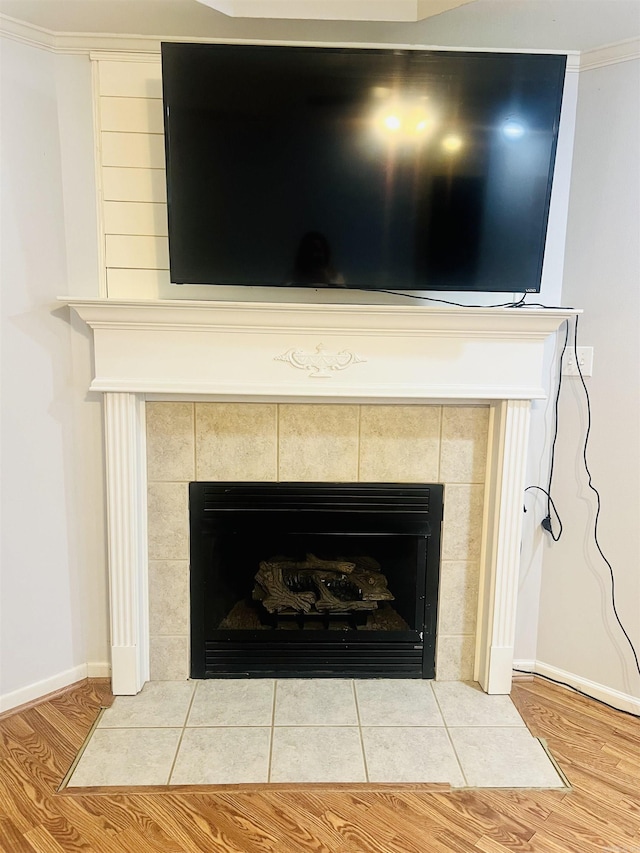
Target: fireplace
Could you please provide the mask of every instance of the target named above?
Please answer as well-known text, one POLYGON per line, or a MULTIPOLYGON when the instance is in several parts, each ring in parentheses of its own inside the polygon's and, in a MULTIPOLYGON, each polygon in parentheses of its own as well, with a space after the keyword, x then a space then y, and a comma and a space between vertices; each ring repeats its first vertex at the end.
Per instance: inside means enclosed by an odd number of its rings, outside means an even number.
MULTIPOLYGON (((402 297, 385 297, 389 304, 342 303, 340 294, 306 293, 312 303, 242 302, 171 300, 142 301, 65 299, 93 331, 93 390, 104 394, 112 668, 112 687, 115 694, 135 694, 150 676, 149 582, 148 515, 144 409, 149 401, 183 401, 290 404, 333 403, 377 406, 383 404, 487 405, 489 409, 487 462, 480 536, 474 541, 479 567, 476 629, 472 638, 472 676, 489 693, 509 693, 512 677, 522 516, 531 401, 546 397, 543 378, 546 341, 565 320, 579 312, 572 310, 434 307, 402 303, 402 297)), ((182 507, 182 492, 163 482, 154 491, 171 494, 178 509, 182 507)), ((170 538, 172 547, 182 546, 178 528, 170 538)), ((447 488, 447 512, 453 505, 447 488)))
POLYGON ((191 676, 196 678, 233 676, 264 677, 378 677, 433 678, 435 674, 435 649, 443 486, 439 485, 363 483, 237 483, 193 482, 190 486, 191 593, 191 676))

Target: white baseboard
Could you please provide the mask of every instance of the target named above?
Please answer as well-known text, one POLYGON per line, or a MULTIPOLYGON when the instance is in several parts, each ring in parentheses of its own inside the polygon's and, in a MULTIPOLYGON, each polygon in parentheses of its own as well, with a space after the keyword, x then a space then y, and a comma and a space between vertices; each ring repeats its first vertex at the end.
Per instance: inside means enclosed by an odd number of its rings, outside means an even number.
POLYGON ((89 662, 87 665, 87 676, 90 678, 111 678, 111 666, 109 662, 89 662))
POLYGON ((621 710, 640 715, 640 698, 622 692, 566 671, 541 661, 533 660, 514 660, 513 665, 514 669, 530 672, 567 684, 594 698, 621 710))
POLYGON ((513 660, 513 670, 521 670, 527 673, 534 673, 535 671, 536 662, 534 659, 528 660, 523 659, 513 660))
POLYGON ((38 699, 69 685, 87 678, 87 664, 82 664, 50 677, 23 687, 6 694, 0 695, 0 713, 38 699))
POLYGON ((111 674, 111 665, 107 662, 91 662, 79 665, 50 677, 5 694, 0 694, 0 713, 4 712, 44 697, 49 694, 82 680, 86 678, 109 678, 111 674))

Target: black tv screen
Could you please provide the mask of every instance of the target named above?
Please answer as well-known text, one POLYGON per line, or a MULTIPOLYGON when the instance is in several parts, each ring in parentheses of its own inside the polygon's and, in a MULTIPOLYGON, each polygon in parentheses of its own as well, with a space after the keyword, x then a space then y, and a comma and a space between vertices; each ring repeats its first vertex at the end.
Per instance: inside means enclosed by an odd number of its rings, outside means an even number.
POLYGON ((387 49, 323 48, 163 43, 162 61, 171 279, 173 283, 342 287, 375 290, 499 291, 538 292, 540 285, 566 59, 561 55, 387 49))

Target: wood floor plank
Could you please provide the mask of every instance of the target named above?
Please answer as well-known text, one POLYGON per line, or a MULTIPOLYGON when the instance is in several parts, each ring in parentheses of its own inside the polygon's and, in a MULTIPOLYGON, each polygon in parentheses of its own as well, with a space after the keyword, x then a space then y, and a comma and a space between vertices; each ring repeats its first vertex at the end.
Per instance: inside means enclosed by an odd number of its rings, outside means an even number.
POLYGON ((74 744, 77 750, 84 740, 83 733, 87 731, 99 714, 99 708, 95 708, 92 714, 88 714, 80 708, 76 707, 69 708, 64 706, 45 705, 35 709, 37 718, 48 722, 53 730, 70 743, 74 744))
POLYGON ((89 840, 84 837, 77 827, 68 821, 63 815, 58 815, 54 821, 49 820, 41 825, 42 830, 61 847, 64 851, 73 851, 73 853, 91 853, 94 849, 89 840))
POLYGON ((183 849, 180 845, 178 841, 165 834, 160 835, 143 831, 137 827, 129 827, 118 835, 118 842, 121 851, 131 851, 131 853, 164 853, 182 853, 183 849))
POLYGON ((29 843, 20 827, 13 822, 9 817, 5 816, 0 812, 0 853, 34 853, 34 849, 29 843))
POLYGON ((122 848, 117 840, 120 830, 101 814, 94 814, 84 801, 75 798, 60 796, 56 802, 57 808, 69 823, 73 825, 81 835, 91 845, 102 853, 121 853, 122 848))
MULTIPOLYGON (((77 752, 78 747, 71 744, 64 738, 58 738, 54 728, 47 732, 45 728, 38 723, 36 729, 24 719, 19 720, 20 726, 15 725, 18 720, 6 720, 3 735, 3 740, 7 748, 7 753, 11 755, 16 746, 32 757, 54 774, 58 775, 65 772, 77 752), (51 748, 52 738, 55 738, 56 748, 51 748)), ((28 712, 31 718, 35 713, 33 709, 28 712)))
POLYGON ((2 779, 0 779, 0 802, 10 802, 12 808, 20 814, 23 821, 30 827, 39 825, 48 818, 54 819, 56 814, 49 802, 50 798, 48 793, 42 786, 40 780, 29 775, 29 767, 24 769, 13 762, 6 762, 2 767, 2 779))
POLYGON ((511 853, 515 849, 520 853, 534 853, 537 849, 534 842, 531 840, 515 848, 508 846, 501 842, 489 836, 483 835, 477 842, 473 849, 475 851, 480 851, 480 853, 511 853))
POLYGON ((601 832, 605 835, 611 829, 616 833, 629 839, 633 839, 639 828, 638 813, 634 813, 614 802, 609 802, 603 799, 599 801, 597 810, 594 810, 593 798, 577 790, 567 801, 559 804, 553 813, 557 816, 565 815, 571 818, 578 819, 585 824, 589 823, 600 828, 601 832))
POLYGON ((536 791, 504 790, 500 791, 493 790, 478 792, 478 796, 482 801, 492 805, 495 811, 501 814, 506 814, 513 818, 521 821, 526 820, 527 825, 537 828, 542 825, 553 811, 557 809, 567 794, 559 791, 552 791, 548 792, 536 791))
POLYGON ((320 819, 316 816, 303 808, 298 800, 279 793, 275 795, 252 793, 241 798, 237 796, 232 799, 237 803, 237 807, 248 810, 255 818, 265 825, 277 826, 281 834, 288 839, 295 839, 296 853, 331 853, 323 833, 320 819))
POLYGON ((181 849, 186 852, 208 850, 224 853, 247 853, 233 840, 220 831, 216 825, 209 822, 199 811, 199 800, 195 798, 167 795, 168 799, 158 797, 150 796, 147 806, 148 812, 163 821, 166 830, 183 845, 181 849))
MULTIPOLYGON (((423 812, 421 795, 416 796, 397 794, 387 794, 382 801, 377 796, 375 801, 369 805, 368 811, 364 813, 363 819, 376 826, 382 825, 387 831, 396 833, 401 830, 400 837, 404 839, 409 835, 422 836, 427 830, 427 825, 430 833, 429 844, 441 833, 452 827, 448 818, 432 808, 433 802, 429 801, 430 808, 427 813, 423 812)), ((463 825, 456 828, 461 839, 470 849, 481 834, 476 828, 470 825, 465 821, 463 825)))
MULTIPOLYGON (((468 846, 468 842, 457 833, 452 830, 447 830, 438 833, 434 839, 429 842, 429 848, 430 853, 471 853, 477 849, 477 843, 481 840, 482 836, 472 847, 468 846)), ((503 853, 508 853, 509 848, 502 847, 503 853)), ((526 849, 518 847, 518 849, 526 849)))
POLYGON ((638 781, 637 783, 640 787, 640 766, 637 762, 633 762, 626 760, 621 761, 616 765, 616 769, 628 777, 635 777, 638 781))
POLYGON ((482 792, 477 793, 470 791, 456 791, 448 796, 438 795, 434 797, 429 809, 430 813, 436 812, 451 825, 456 826, 462 821, 468 827, 476 831, 478 836, 489 833, 503 843, 517 844, 528 840, 535 830, 530 823, 519 818, 514 819, 504 812, 499 811, 489 802, 482 797, 482 792))
POLYGON ((295 847, 290 843, 286 833, 282 832, 278 826, 272 822, 268 824, 259 820, 252 814, 243 809, 238 808, 233 798, 221 797, 214 804, 208 801, 201 801, 199 805, 199 812, 216 825, 222 834, 240 846, 246 845, 246 853, 270 853, 270 851, 282 849, 283 853, 295 853, 295 847))
POLYGON ((566 829, 558 833, 538 832, 531 839, 532 850, 536 853, 603 853, 608 849, 613 853, 635 853, 635 851, 623 848, 616 852, 617 845, 613 842, 595 845, 572 835, 566 829))
POLYGON ((144 792, 56 793, 68 763, 84 740, 101 707, 111 703, 107 683, 85 682, 0 720, 0 853, 185 853, 515 853, 601 853, 607 847, 640 852, 640 721, 539 679, 514 685, 512 696, 533 734, 546 739, 551 752, 570 781, 573 790, 424 790, 385 786, 365 790, 340 786, 233 789, 148 789, 144 792))
POLYGON ((90 849, 84 844, 82 848, 76 847, 62 847, 54 837, 50 834, 46 828, 41 825, 29 831, 25 837, 37 853, 68 853, 82 850, 85 852, 90 849))

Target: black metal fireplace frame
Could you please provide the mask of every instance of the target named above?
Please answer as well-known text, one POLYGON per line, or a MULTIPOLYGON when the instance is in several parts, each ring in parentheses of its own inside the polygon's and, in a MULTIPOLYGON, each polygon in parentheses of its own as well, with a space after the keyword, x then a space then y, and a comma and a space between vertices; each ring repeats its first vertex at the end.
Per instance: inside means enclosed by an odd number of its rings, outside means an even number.
POLYGON ((339 677, 433 678, 435 674, 435 649, 443 493, 442 484, 370 483, 297 483, 195 482, 190 484, 191 591, 191 678, 260 677, 339 677), (416 630, 388 633, 381 631, 324 632, 279 632, 276 639, 267 638, 262 630, 212 631, 206 619, 210 556, 216 538, 228 534, 230 524, 254 537, 281 521, 282 513, 288 513, 287 527, 297 533, 326 533, 374 536, 383 524, 391 524, 398 537, 411 537, 417 549, 417 561, 425 566, 423 575, 418 574, 416 598, 416 630))

